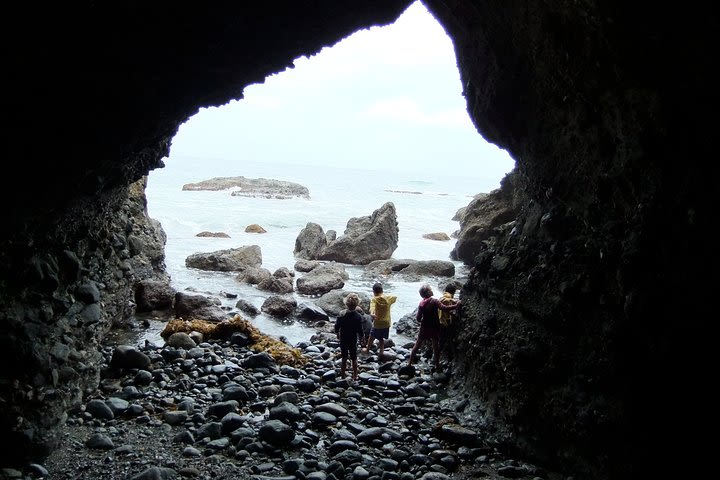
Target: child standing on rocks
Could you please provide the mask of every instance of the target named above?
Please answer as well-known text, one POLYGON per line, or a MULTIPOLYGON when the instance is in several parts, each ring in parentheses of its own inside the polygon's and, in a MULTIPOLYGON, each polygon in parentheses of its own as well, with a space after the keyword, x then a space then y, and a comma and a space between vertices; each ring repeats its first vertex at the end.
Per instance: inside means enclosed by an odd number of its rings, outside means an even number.
POLYGON ((348 357, 350 357, 352 364, 352 379, 357 380, 358 373, 357 354, 358 339, 362 337, 362 313, 357 308, 359 304, 359 299, 358 295, 354 293, 350 293, 345 297, 344 302, 348 309, 342 311, 335 324, 335 331, 340 341, 341 355, 341 365, 340 376, 344 378, 346 375, 346 369, 348 357))
POLYGON ((371 315, 362 312, 362 336, 360 340, 360 347, 363 349, 368 342, 370 338, 370 332, 372 328, 373 320, 371 315))
POLYGON ((373 296, 370 302, 370 314, 373 319, 373 325, 370 331, 370 335, 366 346, 365 351, 369 351, 376 338, 379 342, 379 352, 378 357, 382 359, 384 356, 384 349, 385 339, 389 338, 389 332, 391 324, 391 305, 396 302, 397 298, 395 295, 385 295, 382 283, 375 283, 373 286, 373 296))
MULTIPOLYGON (((440 324, 439 347, 440 352, 446 351, 448 360, 452 360, 452 350, 450 340, 453 336, 455 330, 457 326, 457 317, 459 306, 454 310, 438 310, 440 324)), ((454 305, 457 303, 454 296, 457 289, 455 284, 451 282, 447 284, 443 293, 439 300, 444 305, 454 305)))
POLYGON ((432 288, 427 284, 423 284, 419 290, 419 293, 422 298, 419 304, 416 319, 420 326, 417 339, 410 353, 408 366, 412 365, 417 351, 427 339, 432 343, 434 365, 435 369, 439 369, 439 342, 441 325, 439 316, 439 312, 452 310, 457 308, 458 302, 453 302, 446 305, 436 298, 434 298, 432 288))

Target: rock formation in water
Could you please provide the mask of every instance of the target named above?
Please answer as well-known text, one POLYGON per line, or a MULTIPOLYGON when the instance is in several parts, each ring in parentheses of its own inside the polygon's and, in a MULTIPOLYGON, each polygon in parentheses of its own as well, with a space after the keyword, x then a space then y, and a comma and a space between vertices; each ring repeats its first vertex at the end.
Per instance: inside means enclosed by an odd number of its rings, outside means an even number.
MULTIPOLYGON (((478 241, 465 233, 457 255, 473 267, 462 293, 464 330, 456 340, 458 361, 472 397, 486 412, 486 427, 503 438, 507 449, 590 479, 681 474, 691 476, 711 457, 704 436, 695 433, 711 419, 712 341, 710 302, 718 256, 713 239, 716 169, 714 141, 718 104, 715 44, 717 12, 705 6, 642 4, 635 2, 508 2, 493 0, 424 0, 453 40, 468 111, 480 134, 516 158, 512 217, 493 226, 492 234, 478 241)), ((15 2, 3 11, 10 21, 0 33, 7 50, 3 63, 4 157, 16 178, 31 179, 33 188, 0 189, 5 212, 0 239, 0 335, 5 341, 0 357, 0 431, 6 445, 0 453, 0 466, 38 460, 56 444, 55 428, 98 380, 98 345, 112 324, 123 322, 132 311, 135 285, 159 265, 159 257, 135 266, 139 224, 128 215, 129 186, 162 165, 178 127, 201 108, 217 106, 241 97, 243 89, 363 27, 392 22, 410 2, 391 0, 323 0, 315 2, 209 3, 200 8, 165 2, 117 8, 101 3, 39 5, 15 2)))
POLYGON ((189 191, 195 191, 208 190, 212 191, 232 189, 231 196, 258 197, 280 199, 287 199, 296 197, 309 199, 310 197, 308 188, 297 183, 273 179, 257 178, 248 178, 241 176, 236 177, 217 177, 199 182, 187 184, 183 185, 182 190, 189 191))
POLYGON ((393 202, 387 202, 367 216, 359 217, 354 217, 348 220, 344 233, 337 238, 333 231, 324 232, 321 226, 310 221, 299 234, 295 241, 294 254, 297 258, 308 260, 321 260, 358 265, 365 265, 376 260, 389 259, 397 248, 398 242, 398 227, 396 210, 393 202))

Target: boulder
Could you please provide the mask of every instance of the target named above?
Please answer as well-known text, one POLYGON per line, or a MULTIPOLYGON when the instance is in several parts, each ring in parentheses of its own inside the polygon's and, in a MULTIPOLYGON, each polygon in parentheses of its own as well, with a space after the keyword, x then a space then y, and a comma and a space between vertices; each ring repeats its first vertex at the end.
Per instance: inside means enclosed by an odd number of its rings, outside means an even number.
POLYGON ((324 294, 332 290, 341 289, 343 288, 345 284, 342 278, 335 274, 325 273, 326 274, 314 275, 307 275, 299 278, 296 283, 298 293, 311 296, 324 294))
POLYGON ((327 260, 357 265, 365 265, 374 260, 391 258, 398 245, 398 227, 396 210, 393 202, 387 202, 369 216, 352 218, 348 221, 345 233, 319 250, 316 259, 327 260))
POLYGON ((394 322, 394 326, 397 333, 411 338, 416 338, 419 330, 419 326, 416 319, 417 315, 417 307, 413 312, 403 315, 398 321, 394 322))
POLYGON ((312 270, 318 266, 322 264, 322 262, 314 260, 309 260, 301 259, 296 262, 294 266, 294 270, 301 272, 308 272, 312 270))
POLYGON ((348 279, 349 275, 342 264, 331 262, 318 265, 296 281, 296 288, 299 293, 306 295, 321 295, 333 290, 344 288, 344 281, 348 279))
POLYGON ((112 368, 126 368, 130 369, 135 368, 147 368, 151 363, 151 359, 144 353, 137 349, 137 347, 130 345, 118 345, 113 352, 110 364, 112 368))
POLYGON ((295 432, 290 426, 276 419, 271 419, 264 423, 260 428, 258 432, 260 439, 274 446, 282 446, 289 445, 295 437, 295 432))
POLYGON ((273 272, 272 276, 276 278, 281 278, 294 279, 295 275, 295 272, 290 270, 286 267, 280 267, 274 272, 273 272))
POLYGON ((245 283, 253 285, 259 284, 265 281, 269 281, 273 276, 269 270, 263 267, 248 267, 234 278, 241 283, 245 283))
POLYGON ((180 348, 188 350, 197 346, 196 342, 192 338, 188 333, 184 332, 174 332, 166 341, 166 345, 176 348, 180 348))
POLYGON ((321 308, 313 304, 307 303, 302 303, 297 306, 296 312, 296 316, 304 320, 311 322, 324 321, 328 321, 329 317, 327 313, 321 308))
POLYGON ((282 294, 292 293, 294 290, 293 281, 292 277, 284 277, 280 278, 272 276, 257 284, 257 287, 261 290, 282 294))
POLYGON ((274 317, 287 317, 293 314, 297 307, 297 303, 295 299, 274 295, 267 298, 261 306, 261 311, 274 317))
POLYGON ((515 174, 508 174, 501 183, 501 187, 485 195, 478 195, 465 207, 456 214, 460 223, 460 229, 457 233, 457 241, 450 255, 452 259, 461 260, 468 264, 473 264, 476 255, 480 251, 484 241, 497 235, 496 229, 500 228, 505 224, 514 220, 516 216, 516 209, 514 205, 514 192, 515 174))
POLYGON ((221 322, 229 317, 220 307, 218 299, 197 294, 187 294, 183 292, 177 292, 175 296, 175 316, 186 320, 195 319, 221 322))
POLYGON ((244 313, 251 316, 256 316, 261 312, 253 304, 243 299, 237 301, 235 307, 244 313))
POLYGON ((363 278, 371 278, 386 277, 392 275, 400 275, 407 279, 417 280, 424 276, 444 277, 451 277, 455 275, 455 265, 452 261, 444 260, 423 260, 401 259, 390 259, 386 260, 379 260, 371 262, 365 267, 363 274, 363 278))
POLYGON ((309 221, 304 229, 301 230, 295 242, 294 253, 295 257, 307 260, 312 260, 317 258, 317 255, 321 249, 327 245, 326 235, 320 225, 309 221))
POLYGON ((248 233, 266 233, 266 230, 261 226, 257 224, 250 224, 245 228, 245 232, 248 233))
POLYGON ((145 280, 138 282, 135 288, 136 312, 148 312, 156 310, 167 310, 172 308, 175 298, 176 290, 170 286, 168 282, 156 280, 145 280))
POLYGON ((185 263, 187 267, 203 270, 216 271, 243 271, 249 267, 259 267, 262 263, 262 257, 259 245, 251 245, 237 248, 216 251, 208 253, 197 253, 187 257, 185 263))

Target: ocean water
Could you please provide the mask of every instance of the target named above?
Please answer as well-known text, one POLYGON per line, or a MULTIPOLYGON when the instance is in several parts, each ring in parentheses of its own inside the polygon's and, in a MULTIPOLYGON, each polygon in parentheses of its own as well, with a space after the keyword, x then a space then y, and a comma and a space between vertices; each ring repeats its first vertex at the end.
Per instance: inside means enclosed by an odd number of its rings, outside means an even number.
MULTIPOLYGON (((167 235, 166 266, 173 287, 178 290, 189 290, 218 296, 225 306, 234 307, 237 299, 225 299, 224 292, 238 295, 259 308, 270 293, 236 281, 236 273, 202 271, 185 267, 185 259, 191 254, 254 245, 261 248, 262 266, 273 272, 282 266, 292 270, 297 260, 293 254, 296 237, 308 222, 318 223, 326 231, 332 229, 342 236, 349 218, 369 215, 385 203, 390 201, 396 206, 400 238, 393 259, 447 260, 456 241, 434 241, 421 237, 426 233, 443 232, 450 236, 460 227, 452 218, 458 210, 467 205, 475 194, 499 188, 500 178, 478 178, 448 174, 446 169, 401 173, 335 167, 226 161, 187 157, 171 157, 165 160, 166 167, 151 171, 146 190, 149 216, 160 221, 167 235), (310 192, 310 199, 274 199, 231 196, 230 191, 182 191, 182 185, 212 178, 233 176, 287 180, 306 186, 310 192), (263 234, 245 233, 246 225, 257 223, 268 232, 263 234), (225 232, 230 238, 196 237, 202 231, 225 232)), ((432 285, 438 296, 446 279, 423 278, 418 282, 407 282, 397 277, 383 280, 385 292, 399 296, 391 314, 395 321, 414 310, 420 299, 418 288, 426 281, 432 285)), ((302 322, 278 319, 262 314, 250 319, 266 334, 285 337, 293 344, 308 339, 316 331, 302 322)), ((361 278, 362 266, 345 265, 350 277, 344 289, 370 294, 373 281, 361 278)), ((390 333, 398 344, 413 341, 397 334, 393 328, 390 333)), ((456 262, 456 276, 463 277, 468 272, 461 262, 456 262)), ((314 299, 295 293, 297 303, 310 302, 314 299)))

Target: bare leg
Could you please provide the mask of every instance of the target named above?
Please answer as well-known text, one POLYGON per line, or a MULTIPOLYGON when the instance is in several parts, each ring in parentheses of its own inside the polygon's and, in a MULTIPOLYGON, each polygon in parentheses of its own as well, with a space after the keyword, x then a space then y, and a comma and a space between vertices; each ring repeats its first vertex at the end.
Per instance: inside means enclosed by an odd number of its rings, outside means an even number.
POLYGON ((343 356, 341 362, 341 367, 340 374, 341 378, 345 378, 346 372, 345 374, 346 370, 347 356, 343 356))
POLYGON ((434 359, 434 365, 436 369, 439 368, 439 354, 440 356, 439 347, 439 343, 437 338, 432 338, 432 344, 434 359))
POLYGON ((384 354, 384 339, 380 338, 382 339, 379 339, 379 358, 383 358, 384 354))
POLYGON ((353 358, 352 361, 352 366, 353 370, 352 377, 353 380, 357 380, 358 374, 358 365, 357 358, 353 358))
POLYGON ((410 355, 408 366, 412 366, 415 356, 415 355, 422 342, 418 339, 413 346, 410 355))

